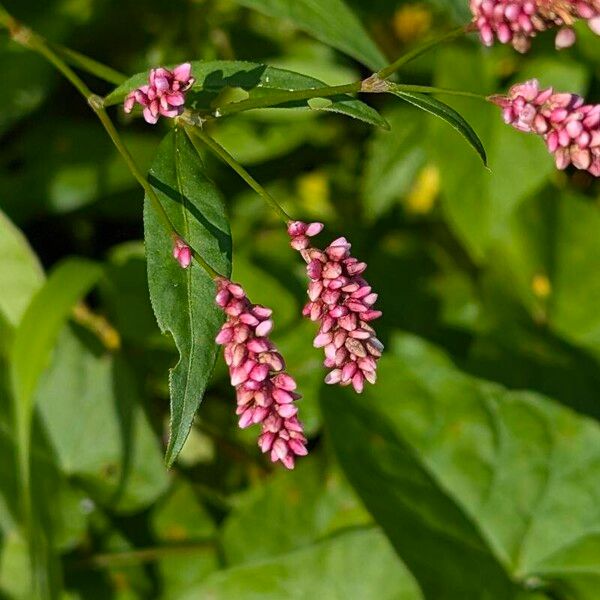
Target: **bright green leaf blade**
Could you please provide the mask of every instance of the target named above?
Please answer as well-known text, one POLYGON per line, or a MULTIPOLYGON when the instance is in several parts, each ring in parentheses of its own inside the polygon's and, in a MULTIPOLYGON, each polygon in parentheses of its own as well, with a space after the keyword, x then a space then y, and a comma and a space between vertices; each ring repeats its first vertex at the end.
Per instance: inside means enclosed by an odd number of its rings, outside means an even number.
POLYGON ((0 212, 0 280, 2 284, 0 291, 0 312, 9 325, 16 326, 20 320, 33 295, 42 286, 44 279, 44 273, 38 259, 24 236, 12 223, 1 210, 0 212))
POLYGON ((42 380, 36 395, 38 409, 62 472, 69 477, 77 479, 96 503, 120 511, 142 510, 159 497, 168 487, 168 479, 162 461, 161 450, 144 412, 130 367, 121 356, 108 353, 96 340, 84 332, 65 328, 59 338, 52 363, 42 380), (99 429, 102 433, 102 443, 91 443, 99 429), (73 413, 77 413, 77 427, 73 427, 73 413))
MULTIPOLYGON (((192 72, 196 80, 188 96, 188 105, 197 110, 215 108, 213 104, 220 92, 226 88, 240 88, 247 92, 249 98, 265 98, 275 94, 279 97, 282 92, 311 89, 323 87, 324 83, 315 78, 290 71, 261 64, 241 61, 192 61, 192 72)), ((378 112, 364 103, 348 95, 342 95, 328 98, 326 104, 313 106, 311 110, 321 110, 343 114, 386 129, 387 123, 378 112)), ((133 76, 108 95, 105 100, 105 105, 109 106, 121 103, 129 92, 147 82, 148 72, 143 72, 133 76)), ((277 106, 292 108, 309 106, 308 101, 297 101, 277 106)))
POLYGON ((443 102, 431 96, 398 90, 392 90, 392 93, 420 109, 430 113, 438 117, 447 123, 463 136, 464 138, 477 153, 486 167, 487 165, 487 158, 485 149, 481 141, 476 133, 466 120, 457 112, 452 108, 443 102))
MULTIPOLYGON (((195 262, 185 271, 172 257, 172 240, 147 199, 144 210, 145 238, 150 296, 154 312, 161 330, 172 335, 180 354, 180 360, 170 373, 171 416, 169 444, 166 455, 167 465, 172 465, 184 444, 212 372, 217 355, 217 347, 214 341, 224 317, 215 304, 215 284, 205 271, 195 262)), ((176 129, 167 135, 161 144, 150 172, 150 181, 176 229, 207 262, 224 275, 229 276, 231 269, 231 238, 223 201, 216 187, 208 178, 197 152, 183 131, 176 129)))
POLYGON ((254 562, 274 557, 309 545, 348 528, 372 524, 371 518, 339 472, 331 469, 317 456, 311 456, 299 462, 293 473, 280 471, 263 484, 249 489, 239 499, 237 506, 223 524, 221 545, 224 557, 229 565, 254 562))
POLYGON ((201 587, 190 590, 179 600, 191 600, 201 598, 210 598, 214 600, 256 600, 280 600, 285 597, 300 600, 320 599, 335 600, 364 600, 374 598, 381 600, 422 600, 414 581, 393 551, 385 537, 377 529, 361 529, 342 534, 291 553, 249 565, 230 568, 212 574, 201 587))
POLYGON ((269 16, 292 21, 297 27, 305 31, 324 43, 329 45, 345 53, 374 70, 378 70, 386 65, 387 61, 368 34, 357 17, 342 0, 295 0, 291 2, 287 0, 235 0, 240 4, 258 11, 269 16))
POLYGON ((514 598, 513 580, 525 586, 539 579, 552 589, 556 583, 579 592, 576 598, 593 599, 600 579, 600 560, 595 539, 600 523, 597 499, 600 489, 600 429, 594 421, 580 417, 545 397, 530 393, 506 391, 499 386, 468 377, 440 360, 439 353, 422 351, 415 355, 399 350, 401 357, 382 359, 379 382, 359 398, 346 389, 330 389, 322 395, 322 408, 335 448, 348 477, 415 576, 428 598, 514 598))

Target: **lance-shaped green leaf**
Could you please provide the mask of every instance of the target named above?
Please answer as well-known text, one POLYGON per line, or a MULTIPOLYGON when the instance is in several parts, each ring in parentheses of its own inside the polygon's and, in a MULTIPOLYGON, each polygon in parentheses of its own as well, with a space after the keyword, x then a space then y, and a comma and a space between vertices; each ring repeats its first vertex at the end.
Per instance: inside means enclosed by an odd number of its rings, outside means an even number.
MULTIPOLYGON (((182 269, 172 255, 173 241, 147 199, 144 211, 145 238, 150 296, 155 315, 161 330, 172 334, 181 357, 170 373, 171 417, 169 442, 166 457, 167 464, 171 466, 184 444, 212 372, 217 355, 217 347, 214 341, 222 322, 222 314, 215 304, 215 285, 209 275, 195 262, 187 269, 182 269)), ((223 200, 215 185, 209 180, 197 152, 183 131, 176 129, 167 135, 161 144, 150 172, 150 181, 170 219, 179 233, 212 267, 225 276, 229 276, 231 269, 231 238, 223 200)))
POLYGON ((487 166, 487 158, 485 149, 481 141, 476 133, 466 120, 455 110, 443 102, 431 96, 412 92, 408 92, 392 88, 391 92, 416 107, 438 117, 447 123, 463 136, 464 138, 477 153, 482 160, 483 164, 487 166))
POLYGON ((324 43, 329 45, 345 53, 374 70, 382 69, 387 63, 386 59, 370 37, 359 20, 343 0, 295 0, 291 2, 287 0, 236 0, 240 4, 246 6, 267 15, 291 21, 299 28, 305 31, 324 43))
POLYGON ((596 598, 600 575, 599 535, 600 527, 600 429, 596 422, 579 416, 547 398, 530 392, 510 392, 499 386, 464 375, 426 347, 420 351, 397 349, 401 357, 382 359, 378 382, 360 398, 347 389, 330 389, 322 395, 322 409, 337 455, 347 475, 418 581, 427 598, 467 598, 514 599, 516 589, 549 588, 553 596, 586 600, 596 598))
MULTIPOLYGON (((217 107, 215 103, 220 93, 227 88, 235 88, 244 90, 250 99, 273 97, 275 106, 282 108, 296 108, 307 107, 317 111, 321 110, 343 114, 386 129, 387 123, 376 110, 349 95, 339 95, 328 98, 326 102, 310 102, 306 100, 285 101, 285 94, 289 92, 321 88, 326 85, 320 80, 298 73, 257 63, 238 61, 192 61, 192 71, 195 82, 188 95, 186 105, 196 110, 211 111, 217 107)), ((105 100, 105 105, 109 106, 121 103, 129 93, 147 82, 148 71, 134 75, 108 95, 105 100)))

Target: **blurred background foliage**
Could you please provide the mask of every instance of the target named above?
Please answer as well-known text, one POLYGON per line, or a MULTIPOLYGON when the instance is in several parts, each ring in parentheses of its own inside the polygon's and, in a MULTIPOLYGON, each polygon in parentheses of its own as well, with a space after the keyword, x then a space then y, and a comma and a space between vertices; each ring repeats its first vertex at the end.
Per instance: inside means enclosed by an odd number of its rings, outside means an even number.
MULTIPOLYGON (((27 597, 27 551, 15 521, 14 437, 6 383, 6 354, 10 333, 46 272, 65 256, 77 254, 103 263, 104 277, 60 335, 38 391, 33 454, 38 500, 45 504, 45 524, 60 555, 66 598, 188 598, 516 598, 513 581, 532 598, 596 598, 600 574, 600 432, 595 421, 600 417, 600 185, 584 172, 557 173, 541 142, 503 126, 497 109, 474 99, 445 99, 474 126, 489 153, 490 173, 453 129, 392 97, 367 97, 392 125, 389 132, 337 115, 313 111, 256 111, 214 123, 209 130, 294 216, 327 222, 329 236, 345 234, 353 243, 355 255, 365 259, 384 314, 377 328, 388 352, 378 385, 360 398, 323 388, 320 352, 310 350, 314 327, 299 318, 304 296, 303 270, 275 217, 233 172, 206 155, 209 172, 227 200, 234 241, 234 278, 244 283, 252 299, 275 308, 275 337, 304 396, 299 411, 310 435, 310 453, 291 474, 269 464, 256 449, 255 430, 238 431, 224 365, 219 363, 186 445, 173 470, 166 472, 162 460, 168 416, 167 372, 178 357, 170 340, 159 333, 148 299, 141 216, 143 196, 86 104, 45 62, 0 36, 0 80, 4 83, 0 117, 0 227, 0 433, 0 597, 27 597)), ((246 0, 10 0, 6 8, 43 34, 128 74, 183 60, 250 60, 295 70, 333 85, 370 74, 359 63, 305 33, 301 22, 279 17, 275 3, 246 0), (267 4, 275 17, 252 9, 267 4)), ((436 49, 403 69, 400 80, 491 94, 534 75, 546 84, 600 99, 600 39, 581 28, 575 48, 557 55, 550 36, 541 36, 525 58, 508 48, 483 49, 473 36, 436 49)), ((467 1, 346 0, 388 60, 435 31, 469 21, 467 1)), ((152 127, 126 117, 120 109, 114 113, 133 156, 147 169, 169 124, 152 127)), ((97 93, 109 93, 111 85, 86 76, 97 93)))

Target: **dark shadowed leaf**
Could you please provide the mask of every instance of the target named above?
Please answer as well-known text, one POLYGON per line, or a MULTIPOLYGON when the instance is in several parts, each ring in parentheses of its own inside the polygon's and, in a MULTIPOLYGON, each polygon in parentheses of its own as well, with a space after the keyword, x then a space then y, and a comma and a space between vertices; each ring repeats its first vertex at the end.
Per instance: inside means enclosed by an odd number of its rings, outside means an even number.
MULTIPOLYGON (((172 335, 180 354, 180 360, 170 373, 171 415, 169 443, 166 458, 167 464, 171 465, 182 448, 212 372, 217 354, 217 347, 214 341, 224 316, 214 303, 215 285, 209 275, 195 262, 185 271, 172 257, 172 240, 147 199, 145 201, 144 217, 149 289, 153 308, 161 330, 172 335)), ((199 254, 220 273, 228 277, 231 270, 231 239, 223 201, 217 189, 207 176, 197 152, 183 131, 175 128, 162 142, 150 172, 150 180, 174 226, 199 254)))

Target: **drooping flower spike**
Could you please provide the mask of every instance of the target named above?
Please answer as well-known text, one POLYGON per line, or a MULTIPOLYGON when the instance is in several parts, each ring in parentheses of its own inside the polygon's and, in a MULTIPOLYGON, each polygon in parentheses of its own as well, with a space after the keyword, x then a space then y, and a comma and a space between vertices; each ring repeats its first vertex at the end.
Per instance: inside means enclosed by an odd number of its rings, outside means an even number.
POLYGON ((531 41, 538 33, 551 29, 558 28, 555 42, 557 49, 568 47, 575 43, 576 37, 572 27, 576 20, 585 20, 593 31, 600 35, 600 0, 470 0, 470 6, 473 16, 473 22, 479 31, 482 42, 487 46, 492 46, 495 40, 505 44, 510 43, 518 51, 523 53, 530 49, 531 41))
POLYGON ((553 88, 540 89, 539 82, 534 79, 512 87, 506 96, 493 96, 489 99, 502 108, 504 121, 521 131, 538 134, 545 140, 549 152, 554 155, 557 168, 564 169, 573 164, 577 169, 586 170, 596 177, 600 177, 600 105, 585 104, 584 99, 573 93, 555 93, 553 88))
POLYGON ((285 364, 282 356, 268 336, 273 327, 272 311, 266 307, 252 304, 241 286, 223 278, 218 278, 216 302, 224 311, 227 319, 216 339, 217 343, 224 346, 224 357, 229 369, 231 383, 236 389, 239 426, 245 428, 255 424, 261 424, 262 430, 257 442, 263 453, 269 452, 272 462, 280 461, 287 469, 294 469, 295 457, 307 455, 306 442, 302 425, 297 417, 298 410, 294 402, 302 396, 296 393, 296 382, 285 370, 285 364))
POLYGON ((352 385, 357 393, 362 393, 365 381, 375 384, 377 363, 383 351, 383 347, 370 323, 381 316, 381 312, 373 308, 377 296, 362 276, 367 266, 350 255, 351 246, 345 238, 338 238, 322 251, 310 246, 310 238, 318 234, 324 227, 321 223, 306 223, 297 221, 289 224, 288 229, 292 247, 300 252, 307 264, 307 273, 310 280, 308 290, 309 301, 304 308, 302 315, 321 324, 318 333, 314 340, 314 346, 324 348, 325 356, 324 365, 331 370, 324 380, 329 384, 352 385))
POLYGON ((161 67, 150 71, 148 83, 133 91, 127 96, 124 102, 124 111, 129 114, 137 102, 143 107, 143 116, 148 123, 155 124, 160 116, 172 118, 182 114, 185 102, 185 94, 193 84, 195 80, 191 75, 191 63, 184 63, 171 70, 161 67))

